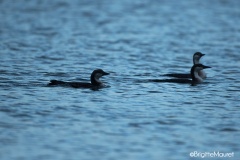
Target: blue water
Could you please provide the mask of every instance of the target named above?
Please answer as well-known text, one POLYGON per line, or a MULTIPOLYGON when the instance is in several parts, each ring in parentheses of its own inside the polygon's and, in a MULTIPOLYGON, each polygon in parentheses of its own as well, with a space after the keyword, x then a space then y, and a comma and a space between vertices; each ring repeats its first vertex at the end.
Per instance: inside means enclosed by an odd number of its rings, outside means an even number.
POLYGON ((95 1, 87 0, 18 0, 0 0, 0 160, 93 160, 97 159, 108 160, 155 160, 204 159, 199 157, 190 157, 190 151, 209 152, 219 151, 225 153, 234 153, 234 157, 216 158, 205 157, 205 159, 240 159, 240 79, 240 27, 240 1, 234 0, 213 0, 209 1, 195 0, 176 1, 172 0, 147 1, 131 0, 112 1, 108 0, 95 1), (185 84, 159 83, 138 83, 138 80, 167 78, 160 75, 173 72, 188 73, 192 64, 192 54, 197 51, 207 54, 201 59, 201 63, 213 67, 206 70, 208 77, 203 84, 192 86, 185 84), (77 89, 65 87, 47 87, 49 80, 53 79, 69 81, 89 81, 90 74, 96 67, 112 74, 101 79, 110 87, 95 91, 88 89, 77 89))

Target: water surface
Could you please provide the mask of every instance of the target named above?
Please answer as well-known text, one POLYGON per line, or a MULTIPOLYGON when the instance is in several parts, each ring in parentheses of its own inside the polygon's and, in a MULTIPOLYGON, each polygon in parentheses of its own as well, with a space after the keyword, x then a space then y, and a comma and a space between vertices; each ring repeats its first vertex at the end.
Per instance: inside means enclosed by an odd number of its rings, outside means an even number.
POLYGON ((54 159, 63 160, 67 159, 78 160, 106 159, 152 160, 167 159, 171 160, 186 159, 196 159, 189 156, 191 151, 206 152, 218 151, 226 153, 234 152, 234 157, 225 159, 240 159, 240 144, 238 140, 240 136, 240 118, 239 114, 240 90, 239 86, 240 48, 240 18, 239 1, 232 0, 224 1, 189 1, 147 1, 129 0, 113 1, 105 0, 101 1, 77 0, 30 1, 26 0, 15 1, 11 0, 0 0, 0 7, 0 105, 0 160, 27 160, 54 159), (160 75, 173 72, 188 73, 192 64, 192 56, 197 50, 207 55, 201 59, 201 63, 214 67, 206 70, 208 77, 203 84, 194 87, 187 84, 153 83, 138 83, 138 80, 164 78, 160 75), (95 68, 100 68, 112 74, 101 79, 110 87, 95 91, 88 89, 78 89, 63 87, 47 87, 49 80, 54 79, 70 81, 89 81, 90 74, 95 68))

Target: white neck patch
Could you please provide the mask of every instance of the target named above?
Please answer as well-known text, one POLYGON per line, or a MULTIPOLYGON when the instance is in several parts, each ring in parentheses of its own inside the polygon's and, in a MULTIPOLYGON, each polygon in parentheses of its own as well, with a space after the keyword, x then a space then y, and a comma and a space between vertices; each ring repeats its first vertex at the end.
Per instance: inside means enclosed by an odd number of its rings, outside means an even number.
POLYGON ((199 75, 198 73, 203 69, 198 67, 197 67, 194 72, 194 74, 195 78, 198 83, 202 83, 203 81, 203 80, 199 75))
POLYGON ((196 55, 195 57, 194 55, 194 64, 199 64, 200 56, 196 55))
POLYGON ((100 83, 102 82, 98 79, 103 76, 102 75, 101 73, 96 73, 94 77, 95 81, 100 83))

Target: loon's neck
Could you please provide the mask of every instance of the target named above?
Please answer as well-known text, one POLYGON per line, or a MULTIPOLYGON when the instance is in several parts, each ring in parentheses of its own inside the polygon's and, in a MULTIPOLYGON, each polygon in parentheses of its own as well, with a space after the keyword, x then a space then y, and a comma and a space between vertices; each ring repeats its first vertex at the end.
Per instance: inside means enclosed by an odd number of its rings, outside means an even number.
POLYGON ((205 72, 203 71, 205 70, 200 70, 198 73, 198 74, 202 79, 206 79, 206 77, 207 77, 205 72))
POLYGON ((193 64, 200 64, 199 59, 195 58, 194 60, 193 58, 193 64))
POLYGON ((203 80, 199 75, 197 71, 193 71, 195 72, 192 74, 192 79, 193 83, 202 83, 203 81, 203 80))
POLYGON ((93 75, 91 75, 91 84, 97 86, 103 85, 102 84, 102 82, 97 78, 93 75))
POLYGON ((204 69, 208 68, 212 68, 211 67, 202 65, 203 64, 195 64, 191 69, 192 84, 193 85, 197 84, 198 83, 202 83, 204 78, 202 78, 200 74, 198 73, 204 69))

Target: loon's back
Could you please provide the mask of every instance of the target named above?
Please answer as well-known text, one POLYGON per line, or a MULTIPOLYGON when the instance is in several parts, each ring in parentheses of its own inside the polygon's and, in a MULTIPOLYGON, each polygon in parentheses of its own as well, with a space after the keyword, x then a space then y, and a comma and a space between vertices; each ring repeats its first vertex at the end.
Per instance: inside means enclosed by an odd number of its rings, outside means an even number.
POLYGON ((51 80, 49 84, 47 85, 50 86, 60 86, 58 85, 63 86, 67 86, 75 88, 90 88, 97 87, 95 86, 90 83, 76 82, 67 82, 55 80, 51 80))
POLYGON ((62 85, 67 83, 63 81, 54 80, 50 80, 50 83, 48 84, 49 86, 54 85, 62 85))
POLYGON ((178 78, 188 78, 186 79, 190 78, 189 79, 191 78, 191 74, 186 74, 176 73, 172 73, 170 74, 164 74, 163 76, 173 77, 178 78))
POLYGON ((184 79, 178 78, 180 79, 152 79, 148 81, 151 82, 161 82, 174 83, 178 83, 187 84, 192 83, 192 80, 188 79, 184 79))

